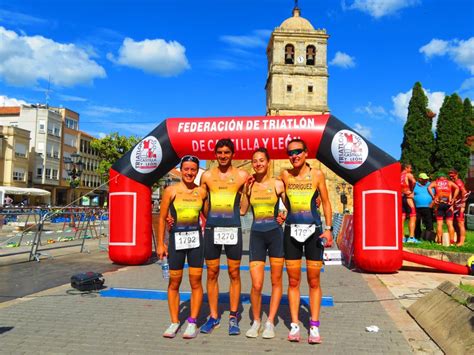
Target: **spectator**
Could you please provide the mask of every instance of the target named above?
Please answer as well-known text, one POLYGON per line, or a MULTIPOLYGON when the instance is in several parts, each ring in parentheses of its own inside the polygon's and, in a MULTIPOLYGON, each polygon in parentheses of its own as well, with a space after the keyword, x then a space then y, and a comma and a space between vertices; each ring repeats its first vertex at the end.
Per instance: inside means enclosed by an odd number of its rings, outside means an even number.
POLYGON ((416 211, 415 204, 413 198, 413 189, 416 181, 412 173, 412 166, 409 164, 402 164, 401 181, 402 205, 402 227, 404 224, 405 220, 408 214, 409 220, 409 237, 404 238, 403 242, 417 242, 414 236, 416 221, 416 211))
POLYGON ((458 236, 457 241, 457 246, 461 246, 464 245, 466 232, 465 229, 464 219, 465 205, 468 197, 471 191, 467 191, 462 180, 459 177, 459 173, 454 169, 449 170, 449 176, 452 181, 456 184, 459 189, 459 193, 457 197, 454 202, 453 210, 454 214, 454 225, 458 236))
POLYGON ((425 173, 420 173, 418 176, 418 180, 415 185, 414 190, 414 200, 416 208, 416 216, 415 237, 417 242, 421 239, 432 240, 434 241, 433 222, 433 200, 427 189, 427 185, 429 185, 429 176, 425 173), (421 227, 421 223, 422 221, 425 228, 425 230, 422 234, 421 227))
POLYGON ((445 173, 439 172, 436 180, 430 183, 427 189, 437 207, 436 217, 437 223, 437 232, 436 243, 442 243, 443 225, 443 220, 445 217, 450 240, 454 240, 453 213, 453 203, 459 192, 458 186, 448 179, 445 173), (433 189, 435 193, 433 195, 433 189))
POLYGON ((7 195, 4 200, 4 205, 7 207, 12 205, 13 201, 13 199, 8 195, 7 195))

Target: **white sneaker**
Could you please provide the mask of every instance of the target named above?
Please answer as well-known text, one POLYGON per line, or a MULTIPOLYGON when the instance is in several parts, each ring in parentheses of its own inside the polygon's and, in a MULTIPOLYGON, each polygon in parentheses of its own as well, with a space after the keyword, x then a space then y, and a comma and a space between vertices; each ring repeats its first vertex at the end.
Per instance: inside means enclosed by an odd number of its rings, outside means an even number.
POLYGON ((321 342, 321 338, 319 332, 319 328, 315 326, 311 326, 310 328, 308 340, 308 343, 313 344, 320 344, 321 342))
POLYGON ((199 331, 196 324, 194 323, 188 323, 187 327, 183 335, 183 338, 186 339, 192 339, 196 337, 199 331))
POLYGON ((262 335, 262 338, 266 339, 270 339, 275 337, 274 324, 268 321, 266 321, 265 326, 265 328, 262 335))
POLYGON ((260 332, 261 328, 261 322, 257 321, 253 321, 253 323, 251 327, 246 333, 246 337, 251 338, 257 338, 260 332))
POLYGON ((299 325, 295 323, 291 323, 291 329, 288 336, 288 340, 292 342, 299 342, 300 340, 300 329, 299 325))
POLYGON ((178 323, 171 323, 170 325, 163 334, 163 337, 168 338, 173 338, 175 337, 180 325, 179 321, 178 323))

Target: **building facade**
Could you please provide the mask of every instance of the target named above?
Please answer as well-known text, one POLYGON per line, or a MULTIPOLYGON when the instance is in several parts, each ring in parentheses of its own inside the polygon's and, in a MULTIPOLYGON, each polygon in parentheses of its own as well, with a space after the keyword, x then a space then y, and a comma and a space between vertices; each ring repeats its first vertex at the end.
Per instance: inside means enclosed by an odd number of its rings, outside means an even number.
POLYGON ((0 186, 28 187, 29 171, 29 150, 30 132, 21 128, 10 126, 0 126, 0 186))

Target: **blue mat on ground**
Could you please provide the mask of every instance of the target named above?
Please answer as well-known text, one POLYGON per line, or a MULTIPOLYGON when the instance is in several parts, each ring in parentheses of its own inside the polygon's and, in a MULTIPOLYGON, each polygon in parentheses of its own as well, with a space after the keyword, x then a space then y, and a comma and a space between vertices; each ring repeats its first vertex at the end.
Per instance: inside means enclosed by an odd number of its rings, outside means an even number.
MULTIPOLYGON (((120 298, 132 298, 136 299, 159 300, 163 301, 167 299, 167 291, 165 290, 144 289, 124 288, 111 288, 111 289, 100 291, 101 297, 120 298)), ((334 304, 332 296, 323 296, 322 299, 321 306, 326 307, 332 307, 334 304)), ((186 301, 190 300, 191 292, 187 291, 180 291, 180 301, 186 301)), ((229 297, 228 293, 219 293, 219 303, 229 303, 229 297)), ((241 294, 241 304, 250 304, 250 295, 245 293, 241 294)), ((262 294, 262 304, 270 304, 270 295, 262 294)), ((301 296, 301 304, 305 305, 309 307, 309 296, 301 296)), ((287 295, 283 295, 281 301, 281 305, 288 305, 288 299, 287 295)), ((207 302, 207 294, 205 294, 202 302, 207 302)))

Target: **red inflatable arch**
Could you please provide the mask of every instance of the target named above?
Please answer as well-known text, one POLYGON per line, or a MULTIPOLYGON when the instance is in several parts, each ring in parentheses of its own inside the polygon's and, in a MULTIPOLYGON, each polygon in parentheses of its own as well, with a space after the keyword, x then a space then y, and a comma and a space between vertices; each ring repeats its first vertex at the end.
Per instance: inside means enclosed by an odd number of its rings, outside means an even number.
POLYGON ((235 159, 249 159, 256 148, 263 146, 267 148, 271 157, 275 159, 287 159, 286 144, 291 138, 301 138, 307 142, 310 157, 316 158, 341 177, 353 185, 355 263, 359 269, 369 272, 394 272, 402 266, 402 239, 400 195, 400 165, 396 160, 365 139, 332 115, 316 115, 312 116, 280 116, 205 118, 175 118, 165 120, 113 165, 110 171, 110 229, 109 258, 116 263, 135 265, 147 262, 152 253, 151 228, 151 185, 179 163, 180 157, 190 153, 202 159, 214 159, 214 143, 221 138, 230 138, 235 142, 235 159))

